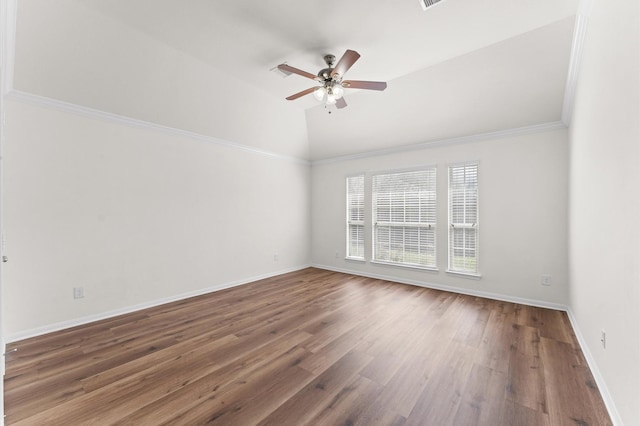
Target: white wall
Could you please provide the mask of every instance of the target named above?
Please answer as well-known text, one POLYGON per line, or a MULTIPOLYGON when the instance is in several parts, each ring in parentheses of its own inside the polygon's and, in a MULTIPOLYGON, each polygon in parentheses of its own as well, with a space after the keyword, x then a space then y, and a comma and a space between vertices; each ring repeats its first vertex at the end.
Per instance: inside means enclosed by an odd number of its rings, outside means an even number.
POLYGON ((637 0, 625 0, 613 3, 597 0, 589 22, 577 88, 574 113, 570 128, 571 189, 570 212, 570 305, 589 352, 595 361, 622 421, 627 425, 640 424, 640 230, 638 223, 640 215, 640 4, 637 0), (605 329, 607 336, 606 350, 600 344, 600 331, 605 329))
MULTIPOLYGON (((509 298, 518 298, 554 306, 567 304, 567 246, 568 150, 566 129, 549 132, 524 135, 468 144, 428 148, 422 150, 326 163, 315 163, 312 168, 312 260, 314 264, 327 267, 428 285, 433 284, 450 287, 459 291, 482 292, 509 298), (366 218, 371 218, 371 173, 434 164, 438 165, 438 213, 437 250, 439 273, 345 260, 345 176, 366 171, 366 218), (445 273, 447 262, 447 164, 466 161, 479 161, 479 190, 480 222, 479 235, 481 280, 456 277, 445 273), (551 274, 553 283, 552 287, 543 287, 540 283, 540 274, 551 274)), ((370 219, 365 230, 366 259, 371 260, 371 225, 370 219)))
POLYGON ((308 237, 310 228, 309 167, 307 163, 245 151, 235 148, 79 115, 12 100, 7 103, 7 125, 3 159, 4 232, 9 260, 3 275, 4 329, 9 340, 62 323, 75 321, 113 311, 301 267, 309 263, 308 237), (86 298, 74 301, 72 287, 83 286, 86 298))
MULTIPOLYGON (((307 133, 304 112, 294 104, 281 98, 276 98, 259 88, 260 81, 251 86, 229 74, 224 73, 115 19, 99 13, 77 0, 20 0, 18 3, 14 89, 175 128, 181 129, 299 158, 306 158, 308 153, 307 133)), ((279 78, 265 68, 265 78, 279 78)))

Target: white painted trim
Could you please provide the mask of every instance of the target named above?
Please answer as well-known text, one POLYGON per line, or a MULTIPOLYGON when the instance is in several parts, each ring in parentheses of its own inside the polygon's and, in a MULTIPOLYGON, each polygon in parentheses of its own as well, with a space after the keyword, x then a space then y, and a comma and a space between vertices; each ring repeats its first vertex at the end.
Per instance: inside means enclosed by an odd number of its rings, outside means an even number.
POLYGON ((430 169, 434 169, 437 173, 438 163, 429 163, 427 164, 422 164, 408 167, 404 167, 400 168, 379 170, 370 171, 366 173, 367 176, 372 178, 376 176, 383 175, 401 173, 422 171, 426 171, 430 169))
POLYGON ((565 129, 568 127, 561 121, 551 122, 517 128, 477 134, 473 135, 431 141, 405 146, 396 147, 337 157, 326 159, 310 161, 312 166, 346 161, 393 154, 420 150, 437 147, 462 144, 466 144, 489 140, 532 134, 537 133, 565 129))
POLYGON ((378 265, 388 267, 404 269, 412 270, 416 270, 426 272, 431 272, 436 273, 440 271, 437 267, 429 267, 410 264, 383 261, 372 259, 369 263, 373 265, 378 265))
POLYGON ((569 306, 567 313, 576 337, 590 369, 610 416, 614 426, 623 426, 622 420, 604 379, 592 354, 581 331, 577 319, 569 306))
POLYGON ((588 25, 588 16, 581 14, 577 14, 575 22, 572 47, 566 84, 565 89, 562 113, 561 120, 565 125, 569 126, 573 112, 575 101, 576 90, 584 44, 588 25))
POLYGON ((233 142, 180 129, 140 120, 95 109, 55 99, 16 90, 12 90, 4 96, 9 99, 47 108, 138 128, 148 129, 171 135, 184 137, 199 141, 211 143, 302 165, 317 165, 378 156, 444 146, 473 143, 488 140, 566 129, 566 125, 560 121, 540 124, 448 139, 430 141, 418 144, 403 146, 351 155, 312 161, 270 152, 233 142))
POLYGON ((481 253, 480 248, 480 232, 481 228, 479 224, 480 218, 479 212, 481 207, 480 202, 481 198, 480 193, 480 188, 483 174, 480 160, 471 160, 473 161, 457 162, 448 163, 446 167, 447 177, 447 266, 446 273, 452 275, 457 275, 462 278, 480 280, 482 276, 480 272, 481 261, 480 257, 481 253), (451 249, 454 245, 451 240, 452 238, 451 230, 453 225, 451 222, 452 218, 452 200, 451 177, 451 168, 467 167, 465 166, 475 166, 477 171, 476 180, 476 224, 472 227, 476 230, 475 241, 476 263, 476 272, 462 271, 456 271, 451 268, 452 261, 451 256, 451 249))
POLYGON ((209 287, 197 290, 138 304, 84 317, 52 324, 45 326, 19 332, 7 336, 6 342, 11 343, 29 338, 40 336, 49 333, 59 331, 126 314, 193 297, 211 293, 222 290, 277 276, 283 274, 298 271, 310 267, 310 265, 306 264, 300 266, 251 277, 235 281, 223 283, 209 287))
POLYGON ((110 122, 132 127, 146 129, 160 132, 164 134, 188 138, 194 140, 215 144, 276 159, 309 166, 310 162, 306 160, 271 152, 233 142, 180 129, 136 119, 54 99, 16 90, 12 90, 11 92, 7 93, 6 98, 46 108, 110 122))
POLYGON ((411 280, 397 277, 352 270, 317 264, 310 265, 315 268, 344 273, 388 281, 445 291, 453 293, 479 297, 495 300, 509 302, 524 305, 544 308, 562 311, 567 311, 568 307, 566 305, 532 299, 521 298, 519 297, 500 294, 467 289, 432 283, 423 281, 411 280))
POLYGON ((462 278, 477 280, 480 280, 483 276, 479 273, 474 273, 466 272, 451 270, 447 269, 445 272, 450 275, 456 276, 462 278))

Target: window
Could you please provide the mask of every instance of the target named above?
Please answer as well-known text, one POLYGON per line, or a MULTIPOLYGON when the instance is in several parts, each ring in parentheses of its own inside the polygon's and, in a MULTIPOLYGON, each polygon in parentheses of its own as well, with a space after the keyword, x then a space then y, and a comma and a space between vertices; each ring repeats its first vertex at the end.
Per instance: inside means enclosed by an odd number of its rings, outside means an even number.
POLYGON ((436 269, 436 170, 435 167, 422 170, 388 174, 381 174, 373 176, 374 261, 436 269))
POLYGON ((364 259, 364 175, 347 177, 346 181, 347 205, 347 258, 364 259))
POLYGON ((466 164, 449 167, 449 254, 448 271, 474 275, 478 273, 478 164, 466 164))

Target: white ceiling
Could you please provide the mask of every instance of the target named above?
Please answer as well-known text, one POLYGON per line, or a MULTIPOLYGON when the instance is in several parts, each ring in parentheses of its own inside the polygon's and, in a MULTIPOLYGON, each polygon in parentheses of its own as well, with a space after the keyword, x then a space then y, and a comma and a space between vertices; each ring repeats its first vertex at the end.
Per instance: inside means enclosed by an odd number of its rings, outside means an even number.
POLYGON ((365 146, 368 150, 381 150, 400 145, 408 145, 554 122, 560 120, 568 68, 568 54, 570 50, 573 19, 569 18, 392 80, 386 92, 362 92, 354 96, 347 96, 350 110, 335 111, 330 115, 322 108, 313 108, 306 112, 312 158, 326 158, 360 153, 365 146), (336 128, 340 130, 340 138, 334 138, 336 128), (545 40, 549 45, 541 47, 540 40, 545 40), (392 142, 398 140, 403 141, 397 145, 392 142))
MULTIPOLYGON (((444 0, 423 12, 418 0, 336 1, 310 2, 295 0, 248 1, 176 0, 66 0, 54 2, 57 8, 87 8, 208 65, 221 75, 234 76, 231 81, 255 87, 277 100, 305 111, 311 159, 320 159, 435 140, 556 121, 560 120, 573 32, 573 19, 578 7, 578 0, 444 0), (324 64, 321 56, 331 52, 339 58, 348 47, 363 55, 347 74, 348 79, 380 80, 389 82, 386 92, 347 91, 345 98, 349 106, 329 114, 310 97, 286 102, 285 97, 316 84, 295 74, 285 78, 269 70, 283 62, 315 74, 324 64)), ((35 81, 36 66, 20 55, 20 4, 41 2, 30 11, 42 13, 45 2, 38 0, 20 0, 16 68, 35 81)), ((89 92, 82 105, 98 108, 107 108, 89 92)), ((26 90, 47 92, 42 83, 32 85, 16 77, 26 90)), ((86 54, 91 62, 83 65, 83 70, 103 66, 86 54)), ((41 17, 37 25, 49 25, 41 17)), ((53 86, 57 81, 50 80, 46 84, 53 86)), ((61 11, 59 16, 72 16, 61 11)))

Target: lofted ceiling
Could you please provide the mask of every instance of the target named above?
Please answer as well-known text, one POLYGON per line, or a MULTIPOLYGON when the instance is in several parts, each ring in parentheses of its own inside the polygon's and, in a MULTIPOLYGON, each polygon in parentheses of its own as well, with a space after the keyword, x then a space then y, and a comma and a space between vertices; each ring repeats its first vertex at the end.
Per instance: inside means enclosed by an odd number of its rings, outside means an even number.
MULTIPOLYGON (((57 20, 61 28, 75 27, 74 41, 93 31, 92 26, 72 21, 85 17, 71 10, 86 10, 202 63, 216 71, 210 75, 216 85, 247 86, 287 108, 301 111, 298 117, 306 128, 308 149, 299 155, 314 160, 545 123, 560 121, 578 0, 443 0, 423 12, 418 0, 337 1, 309 2, 290 0, 252 1, 170 0, 19 0, 15 84, 17 89, 123 115, 167 125, 234 140, 233 131, 215 134, 216 130, 162 118, 162 114, 144 113, 158 100, 121 102, 109 101, 100 91, 81 84, 87 74, 98 77, 105 93, 113 93, 117 83, 121 92, 126 76, 107 78, 108 55, 129 42, 120 30, 94 40, 86 54, 65 54, 63 46, 70 44, 70 32, 45 30, 57 20), (330 52, 339 58, 346 49, 358 50, 362 58, 347 72, 348 79, 388 81, 388 90, 381 92, 346 90, 347 109, 324 108, 310 96, 289 102, 283 98, 316 84, 295 74, 285 78, 271 69, 283 62, 313 73, 324 67, 323 55, 330 52), (104 58, 98 57, 96 51, 104 52, 104 58)), ((240 95, 229 94, 225 102, 239 111, 245 101, 240 95)), ((139 68, 140 61, 154 58, 118 58, 120 65, 128 60, 139 68)), ((176 64, 159 63, 154 66, 172 69, 176 64)), ((277 146, 263 148, 278 152, 277 146)), ((203 87, 214 83, 202 81, 203 87)))

